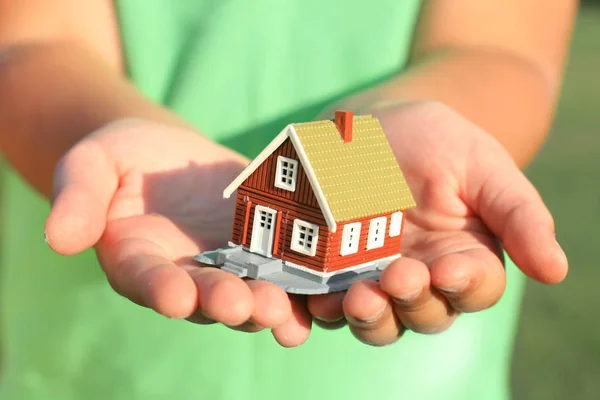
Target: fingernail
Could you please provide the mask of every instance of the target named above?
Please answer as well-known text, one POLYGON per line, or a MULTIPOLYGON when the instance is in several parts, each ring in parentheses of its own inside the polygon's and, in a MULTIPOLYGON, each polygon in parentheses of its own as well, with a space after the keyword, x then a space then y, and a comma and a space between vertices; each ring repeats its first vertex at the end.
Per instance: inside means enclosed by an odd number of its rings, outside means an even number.
POLYGON ((460 280, 453 285, 449 287, 437 287, 437 289, 441 291, 446 293, 453 294, 463 291, 468 285, 469 284, 469 280, 470 279, 466 278, 462 280, 460 280))
POLYGON ((393 297, 393 300, 399 300, 402 302, 409 302, 415 300, 422 292, 422 288, 418 288, 418 289, 413 291, 406 294, 400 295, 393 297))
POLYGON ((553 240, 555 240, 556 246, 560 252, 560 256, 561 256, 564 262, 568 262, 566 261, 568 260, 565 252, 561 245, 558 242, 556 238, 553 240))
POLYGON ((352 316, 348 316, 346 317, 350 323, 354 324, 355 325, 370 325, 374 323, 381 318, 385 310, 385 306, 382 310, 375 315, 371 317, 365 318, 359 318, 352 316))

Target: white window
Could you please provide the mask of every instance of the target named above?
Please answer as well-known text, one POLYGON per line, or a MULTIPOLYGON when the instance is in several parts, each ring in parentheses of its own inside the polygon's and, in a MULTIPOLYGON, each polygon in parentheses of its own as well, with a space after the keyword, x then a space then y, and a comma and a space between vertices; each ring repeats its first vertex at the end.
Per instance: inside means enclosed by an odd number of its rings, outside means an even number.
POLYGON ((283 156, 279 156, 277 160, 277 168, 275 180, 275 187, 276 187, 290 191, 295 191, 298 171, 298 161, 283 156))
POLYGON ((396 212, 391 215, 389 234, 390 237, 394 237, 400 235, 401 231, 403 216, 402 212, 396 212))
POLYGON ((355 223, 350 223, 345 225, 343 229, 341 245, 340 254, 343 256, 356 253, 358 252, 358 247, 360 235, 361 227, 360 221, 355 223))
POLYGON ((367 244, 367 250, 382 247, 384 243, 385 234, 385 230, 387 218, 385 217, 379 217, 371 220, 369 228, 367 244))
POLYGON ((318 225, 313 224, 297 219, 294 222, 292 237, 291 249, 300 253, 311 256, 315 256, 318 239, 318 235, 319 229, 318 225))

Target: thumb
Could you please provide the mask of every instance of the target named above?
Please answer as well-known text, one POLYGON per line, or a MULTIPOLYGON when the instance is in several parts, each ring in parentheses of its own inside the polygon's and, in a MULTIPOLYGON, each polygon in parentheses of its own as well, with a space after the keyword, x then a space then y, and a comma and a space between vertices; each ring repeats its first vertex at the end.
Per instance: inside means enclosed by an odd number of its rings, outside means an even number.
MULTIPOLYGON (((486 164, 481 162, 471 178, 474 188, 478 189, 470 193, 471 202, 488 227, 499 237, 508 254, 526 275, 542 283, 553 284, 564 280, 568 271, 568 259, 555 238, 553 218, 536 189, 506 154, 499 156, 505 162, 486 164)), ((487 154, 490 161, 495 158, 487 154)))
POLYGON ((94 246, 104 232, 108 208, 118 186, 119 178, 115 163, 100 144, 91 138, 84 140, 73 147, 59 162, 55 170, 51 211, 45 225, 45 235, 47 243, 56 252, 62 255, 73 255, 94 246))

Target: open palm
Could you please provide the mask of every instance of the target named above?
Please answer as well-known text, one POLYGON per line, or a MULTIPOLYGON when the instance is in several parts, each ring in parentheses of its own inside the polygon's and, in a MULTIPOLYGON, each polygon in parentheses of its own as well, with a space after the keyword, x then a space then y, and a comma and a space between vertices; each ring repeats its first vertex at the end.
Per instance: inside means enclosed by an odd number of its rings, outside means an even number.
POLYGON ((404 257, 387 267, 379 282, 358 281, 348 291, 311 297, 288 296, 279 288, 265 281, 244 281, 216 268, 199 268, 192 258, 196 253, 223 245, 231 233, 233 203, 221 198, 222 189, 233 180, 249 160, 190 131, 139 121, 120 121, 85 138, 64 156, 57 168, 53 206, 45 229, 50 246, 60 254, 74 254, 94 246, 108 279, 115 290, 135 302, 172 318, 184 318, 199 323, 219 322, 247 332, 269 327, 280 344, 293 347, 304 342, 310 333, 311 316, 328 328, 346 321, 357 338, 366 343, 378 345, 394 342, 406 328, 425 334, 445 330, 459 313, 486 309, 499 300, 504 290, 505 282, 501 245, 528 276, 543 283, 561 282, 567 271, 567 260, 554 238, 553 220, 536 191, 512 161, 509 155, 493 138, 442 105, 429 103, 376 110, 419 206, 407 212, 402 251, 404 257))
POLYGON ((373 111, 381 122, 416 200, 417 207, 407 211, 402 248, 403 258, 392 264, 383 272, 379 283, 363 281, 354 284, 345 295, 333 294, 315 297, 308 300, 311 313, 330 322, 344 315, 356 337, 367 343, 380 345, 394 342, 406 328, 423 333, 435 333, 446 329, 459 313, 479 311, 492 306, 501 298, 505 288, 505 274, 502 257, 502 247, 529 277, 544 283, 556 283, 564 279, 567 269, 567 259, 555 240, 553 220, 535 189, 516 166, 506 151, 490 136, 446 107, 436 103, 422 103, 405 106, 391 107, 373 111))
POLYGON ((272 329, 277 340, 284 345, 298 345, 306 339, 310 317, 297 303, 293 304, 283 290, 267 282, 244 281, 217 268, 200 268, 192 257, 199 252, 223 245, 230 237, 233 203, 222 199, 222 191, 248 163, 246 159, 190 131, 134 120, 114 123, 91 135, 75 146, 60 162, 56 174, 53 207, 46 225, 47 241, 54 250, 62 254, 74 254, 93 246, 110 283, 117 292, 137 303, 172 318, 184 318, 197 323, 219 322, 240 330, 272 329))

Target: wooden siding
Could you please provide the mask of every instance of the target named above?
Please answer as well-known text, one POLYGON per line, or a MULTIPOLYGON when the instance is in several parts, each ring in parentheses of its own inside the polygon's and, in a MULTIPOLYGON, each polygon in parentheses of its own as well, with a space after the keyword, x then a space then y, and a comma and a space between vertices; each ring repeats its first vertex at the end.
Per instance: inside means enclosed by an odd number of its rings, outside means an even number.
POLYGON ((389 237, 389 227, 392 213, 360 219, 338 224, 338 230, 334 233, 330 233, 328 239, 328 245, 330 252, 328 257, 325 271, 331 272, 387 257, 400 253, 400 250, 404 220, 402 220, 402 225, 400 235, 393 237, 389 237), (348 223, 353 223, 360 222, 361 226, 358 249, 357 253, 341 256, 340 254, 342 238, 344 226, 348 223), (374 218, 383 216, 387 217, 384 242, 383 247, 366 250, 370 221, 374 218))
MULTIPOLYGON (((324 271, 325 261, 327 254, 329 232, 322 214, 319 208, 311 208, 289 200, 280 198, 274 195, 264 193, 241 185, 238 189, 236 200, 236 210, 233 227, 232 242, 238 244, 242 244, 244 222, 246 218, 247 202, 252 202, 249 218, 250 223, 248 228, 245 247, 249 248, 252 240, 252 226, 256 204, 277 210, 278 214, 277 221, 280 221, 278 238, 273 241, 278 243, 272 256, 319 271, 324 271), (319 226, 319 232, 317 241, 316 255, 311 257, 291 250, 291 243, 294 220, 299 219, 319 226)), ((274 231, 278 230, 276 225, 274 231)))
POLYGON ((280 147, 273 152, 246 180, 243 184, 244 187, 255 189, 270 195, 312 208, 319 208, 316 198, 313 192, 312 188, 296 152, 289 138, 282 143, 280 147), (298 170, 296 187, 294 192, 274 187, 278 156, 284 156, 298 161, 298 170))
POLYGON ((361 228, 357 253, 341 256, 340 252, 344 223, 338 225, 338 230, 334 233, 329 232, 323 217, 317 207, 312 209, 289 201, 263 194, 255 190, 239 187, 236 201, 236 212, 232 237, 232 243, 241 244, 247 203, 251 201, 252 205, 249 217, 250 223, 247 232, 247 238, 245 247, 249 247, 252 239, 251 234, 255 205, 261 205, 277 210, 280 221, 278 238, 273 241, 277 241, 277 248, 273 250, 274 256, 321 272, 332 272, 398 254, 400 250, 404 227, 404 218, 402 222, 400 235, 393 237, 389 237, 389 226, 392 214, 374 216, 373 218, 387 216, 384 244, 381 248, 366 250, 369 227, 371 217, 349 222, 361 222, 361 228), (312 257, 291 250, 291 242, 294 218, 319 225, 319 231, 316 256, 312 257))

